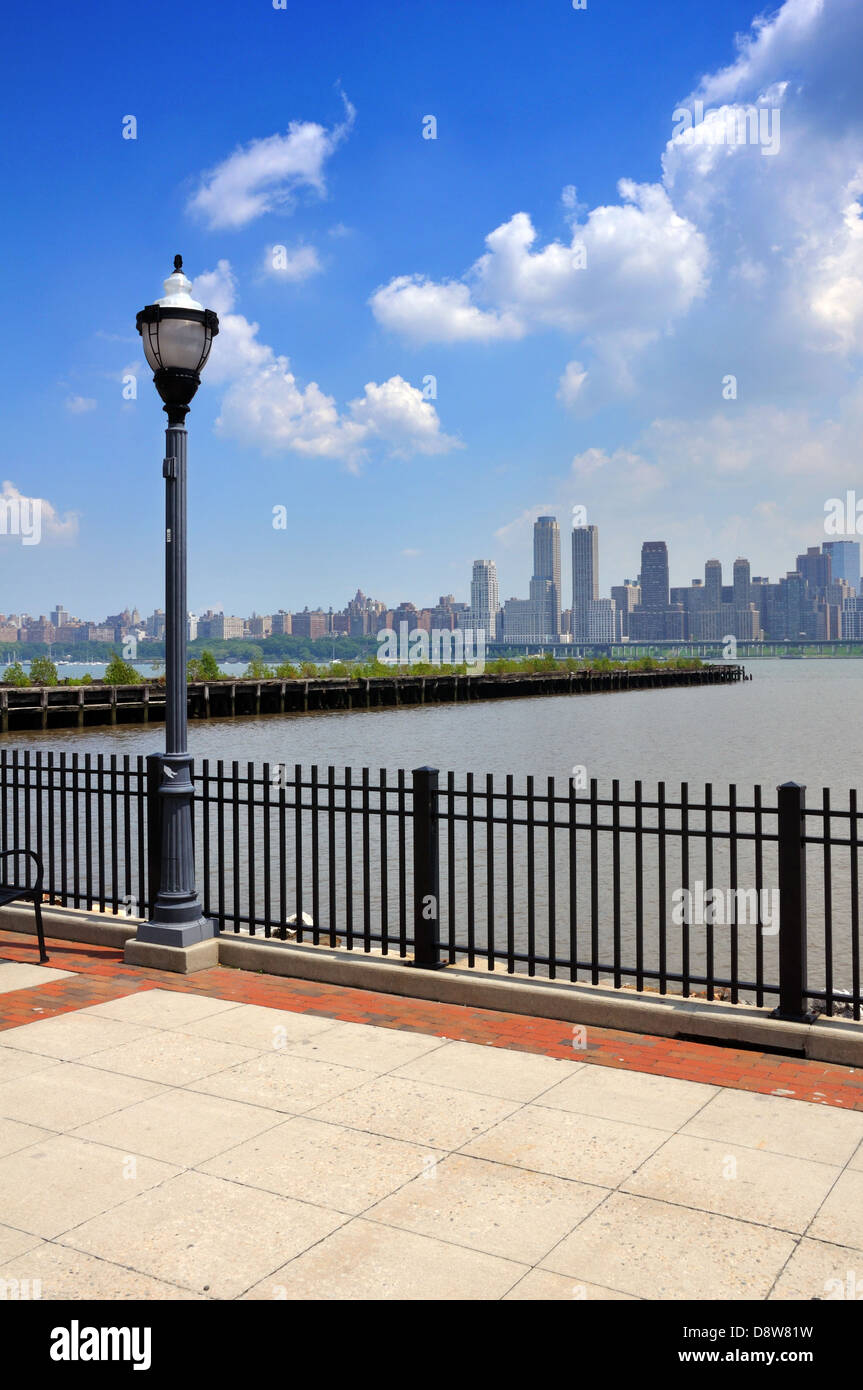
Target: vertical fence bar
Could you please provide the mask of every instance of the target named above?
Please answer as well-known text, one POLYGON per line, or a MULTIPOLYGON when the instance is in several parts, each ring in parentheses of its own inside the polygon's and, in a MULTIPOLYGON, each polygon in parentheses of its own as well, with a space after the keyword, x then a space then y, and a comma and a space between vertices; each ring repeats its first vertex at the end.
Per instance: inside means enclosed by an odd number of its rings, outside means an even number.
MULTIPOLYGON (((707 783, 705 787, 704 821, 705 833, 705 901, 707 901, 707 893, 711 893, 710 901, 712 902, 713 876, 713 792, 712 783, 707 783)), ((714 984, 715 970, 714 914, 712 911, 705 914, 707 999, 712 1002, 716 996, 714 984)))
POLYGON ((204 917, 209 919, 211 915, 210 839, 210 784, 209 759, 204 759, 202 763, 201 780, 202 815, 202 835, 203 897, 202 904, 204 917))
POLYGON ((790 1021, 801 1021, 807 1017, 806 976, 806 849, 804 840, 805 828, 805 786, 789 782, 778 787, 778 845, 780 916, 779 951, 780 994, 779 1006, 773 1016, 790 1021))
POLYGON ((828 1018, 834 1014, 834 992, 833 928, 832 913, 832 872, 831 809, 830 789, 823 788, 823 882, 824 904, 824 946, 825 968, 825 1011, 828 1018))
POLYGON ((506 779, 506 910, 507 972, 514 973, 515 966, 514 957, 514 798, 514 778, 512 774, 507 774, 506 779))
POLYGON ((732 892, 732 910, 730 928, 730 955, 731 999, 732 1003, 739 1003, 739 933, 737 899, 738 878, 737 809, 737 786, 733 784, 729 788, 729 875, 732 892))
POLYGON ((620 988, 622 982, 621 965, 621 875, 620 840, 620 783, 618 779, 612 779, 612 867, 613 889, 613 976, 615 988, 620 988))
POLYGON ((105 806, 104 783, 104 755, 100 753, 97 757, 97 788, 96 792, 97 806, 98 872, 98 900, 100 912, 104 913, 106 904, 105 879, 105 806))
POLYGON ((568 875, 569 897, 569 977, 572 982, 578 981, 578 944, 577 857, 577 821, 578 803, 573 776, 568 780, 568 875))
POLYGON ((487 968, 492 972, 495 967, 495 918, 494 851, 494 804, 495 798, 493 774, 486 774, 486 853, 487 869, 486 902, 487 924, 487 940, 486 944, 487 968))
POLYGON ((255 784, 254 765, 250 760, 247 764, 246 789, 246 849, 248 892, 248 922, 250 936, 256 936, 257 909, 256 901, 255 826, 255 784))
POLYGON ((56 835, 55 818, 54 751, 49 749, 47 760, 47 825, 48 847, 48 888, 49 902, 53 904, 55 900, 56 883, 55 874, 55 855, 56 851, 55 840, 56 835))
POLYGON ((665 785, 664 781, 657 784, 657 844, 658 866, 658 902, 659 988, 660 994, 667 994, 667 875, 666 852, 666 816, 665 785))
POLYGON ((764 1001, 764 937, 761 907, 763 882, 763 822, 762 789, 760 785, 754 787, 755 876, 757 911, 757 925, 755 955, 756 961, 756 1006, 762 1008, 764 1001))
MULTIPOLYGON (((327 838, 328 860, 328 906, 329 928, 328 939, 330 947, 336 947, 336 915, 337 911, 336 892, 336 828, 335 805, 335 769, 332 765, 328 768, 327 781, 327 838)), ((364 866, 364 874, 368 876, 368 862, 364 866)), ((363 769, 364 775, 367 784, 368 770, 363 769)))
POLYGON ((372 947, 371 936, 371 887, 370 822, 370 774, 368 766, 362 769, 362 845, 363 867, 363 948, 365 953, 369 953, 372 947))
POLYGON ((635 934, 636 956, 636 989, 642 991, 644 986, 644 941, 643 918, 643 828, 642 781, 636 780, 634 786, 635 809, 634 814, 635 863, 635 934))
POLYGON ((546 796, 547 806, 547 894, 548 902, 547 933, 548 977, 552 979, 556 977, 556 828, 556 808, 555 785, 553 776, 548 776, 546 796))
POLYGON ((590 905, 591 927, 591 981, 594 985, 599 983, 599 880, 598 857, 598 784, 595 778, 590 781, 590 905))
MULTIPOLYGON (((225 785, 224 762, 221 758, 217 761, 216 784, 217 808, 217 855, 218 877, 217 883, 219 930, 224 931, 226 903, 225 805, 225 785)), ((235 925, 235 931, 239 928, 235 925)))
POLYGON ((851 946, 852 968, 852 1006, 853 1018, 859 1022, 861 1015, 860 980, 859 902, 858 893, 859 872, 858 867, 858 830, 857 791, 851 789, 849 801, 850 876, 851 882, 851 946))
POLYGON ((382 767, 379 771, 380 847, 380 925, 382 954, 387 955, 389 951, 389 878, 388 852, 389 848, 389 792, 386 769, 382 767))
POLYGON ((466 778, 466 830, 467 860, 466 871, 468 967, 473 968, 475 964, 475 837, 474 775, 471 771, 466 778))
POLYGON ((296 940, 300 943, 304 941, 303 930, 303 800, 302 764, 296 764, 294 769, 295 787, 294 807, 295 811, 295 861, 294 866, 295 888, 295 920, 296 940))
MULTIPOLYGON (((691 903, 689 875, 689 814, 688 783, 682 783, 680 797, 681 870, 682 888, 684 892, 684 901, 691 903)), ((682 926, 682 946, 681 957, 682 991, 685 998, 690 995, 690 939, 692 911, 690 907, 685 914, 682 926)))
POLYGON ((272 931, 271 894, 272 896, 271 833, 271 770, 269 762, 264 762, 262 774, 262 825, 264 860, 264 929, 266 938, 270 938, 272 931))
POLYGON ((111 849, 111 899, 114 916, 118 913, 120 896, 119 887, 119 868, 118 825, 117 758, 116 754, 110 754, 110 769, 111 849))
POLYGON ((535 821, 534 777, 528 775, 526 784, 527 790, 526 816, 528 920, 527 919, 528 934, 527 947, 529 976, 535 975, 535 821))
MULTIPOLYGON (((346 766, 345 771, 345 924, 346 937, 345 944, 348 950, 353 950, 353 803, 352 770, 346 766)), ((369 859, 366 852, 365 859, 369 859)))
POLYGON ((447 803, 448 809, 447 832, 447 848, 448 936, 447 948, 449 964, 455 962, 456 917, 456 871, 455 848, 455 773, 449 770, 447 777, 447 803))
POLYGON ((397 802, 398 808, 397 825, 398 829, 397 842, 398 865, 399 921, 399 955, 403 960, 407 954, 407 876, 406 853, 406 825, 407 821, 406 804, 406 782, 404 769, 399 769, 397 780, 397 802))
POLYGON ((313 944, 318 946, 320 939, 320 890, 319 857, 319 789, 317 764, 311 767, 310 798, 312 861, 312 913, 313 921, 312 934, 313 944))
POLYGON ((436 968, 443 964, 440 960, 439 868, 438 769, 430 767, 413 769, 413 885, 414 907, 414 965, 428 968, 436 968))

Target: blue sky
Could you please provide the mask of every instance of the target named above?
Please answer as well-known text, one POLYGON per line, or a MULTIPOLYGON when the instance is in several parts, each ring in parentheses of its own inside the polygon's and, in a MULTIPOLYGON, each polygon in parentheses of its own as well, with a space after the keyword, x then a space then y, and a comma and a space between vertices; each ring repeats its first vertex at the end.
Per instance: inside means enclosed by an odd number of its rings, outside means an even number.
POLYGON ((5 493, 43 499, 43 539, 34 547, 0 536, 0 611, 47 612, 58 600, 83 617, 162 602, 162 413, 133 328, 136 310, 159 296, 175 251, 224 325, 190 416, 190 606, 242 613, 344 603, 357 586, 392 603, 466 597, 473 558, 497 560, 503 597, 528 591, 532 518, 554 510, 565 533, 573 504, 600 527, 602 589, 636 574, 641 540, 668 539, 673 583, 688 582, 714 554, 729 568, 738 552, 775 579, 803 546, 823 540, 824 501, 860 484, 863 322, 863 97, 859 77, 863 8, 852 0, 791 0, 762 14, 739 0, 693 5, 593 0, 580 12, 567 0, 369 3, 247 0, 243 3, 111 5, 29 9, 5 20, 3 110, 6 213, 0 231, 6 286, 1 376, 5 493), (674 135, 673 112, 702 99, 706 108, 753 106, 782 119, 779 146, 699 143, 693 132, 674 135), (137 400, 123 399, 123 375, 137 374, 137 400), (271 526, 277 505, 288 508, 287 530, 271 526), (423 139, 423 118, 432 115, 438 138, 423 139), (123 139, 125 116, 136 119, 137 139, 123 139))

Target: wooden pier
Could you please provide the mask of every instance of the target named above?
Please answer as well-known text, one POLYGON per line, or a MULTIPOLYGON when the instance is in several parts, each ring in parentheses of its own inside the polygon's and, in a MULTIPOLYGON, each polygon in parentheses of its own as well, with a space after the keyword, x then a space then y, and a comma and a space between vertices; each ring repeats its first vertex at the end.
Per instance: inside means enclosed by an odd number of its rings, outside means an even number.
MULTIPOLYGON (((503 698, 591 694, 654 689, 676 686, 724 684, 748 679, 741 666, 713 665, 692 670, 555 672, 505 675, 443 673, 433 675, 351 679, 347 678, 278 680, 237 679, 188 684, 188 718, 197 720, 406 707, 442 703, 462 703, 503 698)), ((0 686, 0 732, 85 727, 102 724, 145 724, 165 720, 165 686, 160 684, 108 686, 95 683, 81 686, 33 687, 0 686)))

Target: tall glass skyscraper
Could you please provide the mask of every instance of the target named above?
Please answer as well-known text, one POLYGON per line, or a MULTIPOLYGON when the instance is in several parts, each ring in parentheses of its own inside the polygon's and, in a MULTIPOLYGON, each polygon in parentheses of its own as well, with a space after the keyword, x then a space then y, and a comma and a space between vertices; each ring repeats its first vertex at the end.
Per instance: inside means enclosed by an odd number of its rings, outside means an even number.
POLYGON ((594 525, 574 527, 572 533, 572 633, 574 642, 586 642, 590 640, 590 626, 591 604, 599 598, 598 528, 594 525))
POLYGON ((557 519, 552 516, 541 516, 536 522, 534 528, 534 579, 550 581, 548 593, 550 632, 556 640, 560 633, 561 605, 561 573, 560 534, 557 519))
POLYGON ((669 567, 667 546, 665 542, 643 542, 641 554, 641 606, 645 609, 663 609, 669 607, 669 567))
POLYGON ((831 580, 845 579, 854 588, 855 592, 859 591, 861 575, 861 549, 859 541, 825 541, 822 546, 823 553, 831 556, 831 580))
POLYGON ((496 639, 497 619, 500 606, 498 581, 495 562, 488 560, 476 560, 473 564, 471 587, 470 614, 469 625, 475 631, 481 630, 485 632, 487 643, 496 639))

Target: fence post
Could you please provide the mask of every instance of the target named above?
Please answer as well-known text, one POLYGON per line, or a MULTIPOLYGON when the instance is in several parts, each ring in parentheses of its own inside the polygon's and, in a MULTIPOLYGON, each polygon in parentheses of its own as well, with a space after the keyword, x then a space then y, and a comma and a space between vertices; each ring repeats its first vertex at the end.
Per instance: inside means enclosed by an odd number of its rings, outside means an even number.
POLYGON ((414 943, 414 966, 436 969, 446 964, 440 960, 439 877, 438 769, 427 766, 412 770, 414 943))
POLYGON ((787 1021, 808 1021, 812 1016, 807 1007, 807 932, 805 820, 805 786, 788 781, 778 787, 779 966, 779 1005, 772 1016, 787 1021))
POLYGON ((147 793, 147 902, 141 909, 151 911, 159 891, 162 834, 161 815, 161 801, 159 790, 162 779, 163 754, 151 754, 146 756, 147 793))

